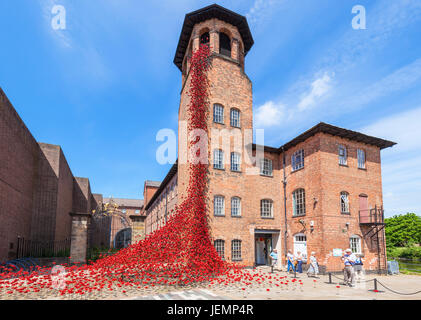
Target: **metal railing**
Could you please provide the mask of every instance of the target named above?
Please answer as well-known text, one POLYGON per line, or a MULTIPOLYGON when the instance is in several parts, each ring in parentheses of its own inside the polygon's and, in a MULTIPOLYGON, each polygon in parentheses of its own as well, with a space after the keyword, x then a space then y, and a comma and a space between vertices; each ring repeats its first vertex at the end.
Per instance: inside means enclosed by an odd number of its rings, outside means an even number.
POLYGON ((384 211, 381 205, 380 207, 375 206, 375 207, 371 209, 361 210, 359 212, 359 223, 362 224, 384 224, 384 211))
POLYGON ((34 257, 40 258, 43 257, 68 257, 70 254, 70 247, 71 241, 69 238, 64 240, 56 241, 39 241, 26 239, 22 237, 18 237, 17 248, 17 253, 16 251, 17 258, 34 257))

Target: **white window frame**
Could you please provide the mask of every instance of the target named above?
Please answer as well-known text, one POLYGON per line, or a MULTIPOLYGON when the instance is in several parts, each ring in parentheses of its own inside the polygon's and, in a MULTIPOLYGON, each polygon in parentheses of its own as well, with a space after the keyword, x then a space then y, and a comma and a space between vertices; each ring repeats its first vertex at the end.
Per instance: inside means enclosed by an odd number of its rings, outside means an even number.
POLYGON ((237 108, 232 108, 230 111, 230 125, 233 127, 239 128, 241 127, 241 123, 240 121, 241 117, 241 113, 240 110, 236 109, 237 108))
POLYGON ((213 168, 216 169, 224 169, 224 153, 222 149, 215 149, 214 151, 213 168))
POLYGON ((214 104, 213 113, 213 120, 215 123, 224 124, 224 107, 220 104, 214 104))
POLYGON ((242 245, 242 241, 238 239, 235 239, 231 241, 231 257, 232 261, 241 261, 242 259, 242 254, 241 250, 242 245))
POLYGON ((291 167, 293 172, 298 170, 304 168, 304 149, 300 149, 300 150, 295 151, 291 157, 291 167))
POLYGON ((236 196, 231 198, 231 216, 236 217, 241 217, 241 198, 236 196))
POLYGON ((342 191, 340 194, 341 214, 348 214, 350 213, 349 198, 349 193, 345 191, 342 191))
POLYGON ((260 208, 261 218, 273 218, 273 201, 270 199, 262 199, 260 202, 260 208))
POLYGON ((264 158, 260 160, 260 174, 264 176, 273 176, 273 164, 272 160, 267 158, 264 158))
POLYGON ((299 189, 294 190, 292 194, 293 208, 293 215, 294 217, 299 216, 305 216, 306 214, 306 208, 305 193, 305 189, 301 188, 297 188, 299 189))
POLYGON ((217 216, 225 216, 225 197, 220 195, 216 195, 215 197, 214 195, 214 215, 217 216))
POLYGON ((350 243, 350 248, 354 254, 362 254, 361 237, 357 235, 354 235, 349 238, 350 243))
POLYGON ((217 239, 214 241, 214 245, 215 249, 221 258, 222 259, 224 260, 225 258, 225 240, 221 239, 217 239))
POLYGON ((357 149, 358 169, 366 169, 366 154, 365 150, 361 149, 357 149))
POLYGON ((230 167, 231 171, 240 172, 241 170, 241 156, 240 154, 236 152, 232 152, 231 155, 231 165, 230 167))
POLYGON ((347 147, 344 145, 340 144, 338 147, 338 160, 340 165, 344 165, 345 167, 347 164, 347 157, 348 159, 347 147))

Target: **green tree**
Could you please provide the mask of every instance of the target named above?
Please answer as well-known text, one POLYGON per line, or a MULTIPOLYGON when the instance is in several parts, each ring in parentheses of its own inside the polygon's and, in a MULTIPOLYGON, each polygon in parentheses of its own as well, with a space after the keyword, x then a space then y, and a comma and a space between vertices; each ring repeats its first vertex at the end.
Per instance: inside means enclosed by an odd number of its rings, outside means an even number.
POLYGON ((408 213, 404 215, 396 215, 390 218, 386 218, 385 221, 386 226, 385 229, 386 236, 387 246, 392 247, 403 247, 410 246, 414 244, 421 244, 421 217, 416 215, 415 213, 408 213))

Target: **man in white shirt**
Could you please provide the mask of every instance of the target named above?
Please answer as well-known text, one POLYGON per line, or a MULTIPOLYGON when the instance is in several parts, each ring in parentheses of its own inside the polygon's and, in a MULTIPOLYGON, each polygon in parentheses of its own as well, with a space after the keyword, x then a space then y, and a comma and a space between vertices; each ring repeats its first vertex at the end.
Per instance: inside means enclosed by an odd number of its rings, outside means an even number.
POLYGON ((342 260, 344 263, 344 283, 352 287, 354 286, 354 277, 355 279, 354 265, 356 260, 356 256, 353 254, 351 249, 346 249, 344 254, 342 258, 342 260))

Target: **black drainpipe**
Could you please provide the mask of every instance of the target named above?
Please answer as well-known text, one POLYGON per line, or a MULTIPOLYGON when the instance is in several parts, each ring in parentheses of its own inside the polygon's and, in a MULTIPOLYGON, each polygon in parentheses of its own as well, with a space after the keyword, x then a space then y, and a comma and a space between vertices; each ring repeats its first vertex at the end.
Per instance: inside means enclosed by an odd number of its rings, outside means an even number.
POLYGON ((287 244, 287 212, 286 203, 287 205, 286 188, 287 183, 286 176, 286 160, 284 147, 282 147, 283 165, 283 180, 284 200, 284 212, 285 226, 284 237, 285 257, 287 254, 288 247, 287 244))

